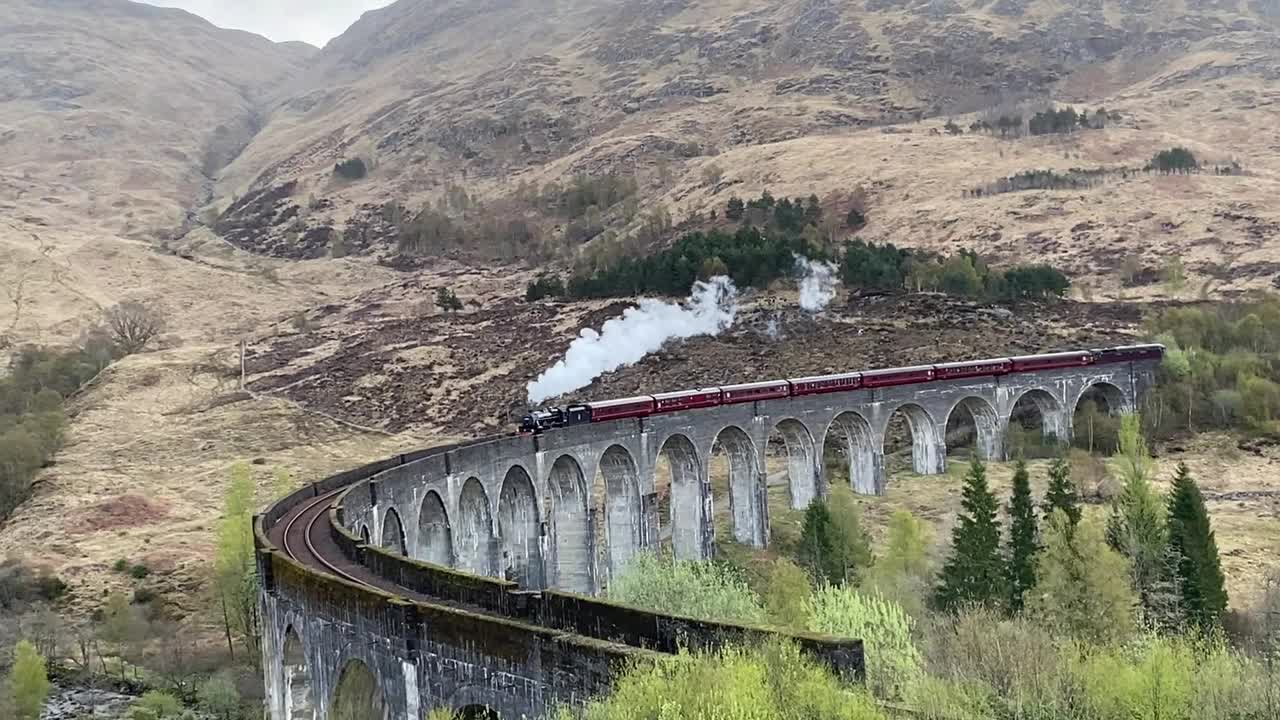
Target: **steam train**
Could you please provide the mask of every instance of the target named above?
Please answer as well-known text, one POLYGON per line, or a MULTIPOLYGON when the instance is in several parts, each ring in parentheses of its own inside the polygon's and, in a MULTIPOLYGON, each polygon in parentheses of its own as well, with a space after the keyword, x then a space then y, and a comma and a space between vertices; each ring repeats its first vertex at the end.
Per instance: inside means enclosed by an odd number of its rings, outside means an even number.
POLYGON ((767 381, 664 393, 538 409, 525 415, 520 424, 519 432, 538 434, 550 429, 582 424, 645 417, 651 415, 767 400, 953 380, 1145 360, 1161 360, 1166 348, 1160 344, 1137 345, 939 364, 767 381))

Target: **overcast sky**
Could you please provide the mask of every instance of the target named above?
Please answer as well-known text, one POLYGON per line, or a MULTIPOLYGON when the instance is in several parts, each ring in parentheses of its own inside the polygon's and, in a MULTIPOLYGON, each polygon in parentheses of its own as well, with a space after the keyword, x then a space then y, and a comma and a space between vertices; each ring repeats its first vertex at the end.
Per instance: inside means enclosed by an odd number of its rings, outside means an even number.
POLYGON ((141 0, 153 5, 180 8, 200 16, 219 26, 250 31, 276 41, 302 40, 320 48, 330 39, 346 30, 363 12, 391 4, 392 0, 141 0))

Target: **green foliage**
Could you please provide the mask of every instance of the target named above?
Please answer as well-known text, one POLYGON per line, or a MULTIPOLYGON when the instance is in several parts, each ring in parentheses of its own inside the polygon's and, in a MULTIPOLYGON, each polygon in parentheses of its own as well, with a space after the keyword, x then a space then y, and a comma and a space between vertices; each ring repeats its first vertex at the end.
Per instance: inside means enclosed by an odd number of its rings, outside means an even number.
POLYGON ((1028 595, 1027 608, 1031 616, 1058 632, 1094 642, 1124 637, 1133 630, 1136 598, 1130 584, 1129 562, 1107 545, 1101 528, 1096 522, 1087 521, 1074 526, 1062 510, 1056 508, 1046 522, 1042 550, 1037 559, 1038 575, 1036 584, 1028 595))
POLYGON ((1106 538, 1110 547, 1128 558, 1131 564, 1132 583, 1149 622, 1163 626, 1175 625, 1179 619, 1178 599, 1172 581, 1164 502, 1152 485, 1150 479, 1153 463, 1142 435, 1140 417, 1130 414, 1121 419, 1118 454, 1112 459, 1124 486, 1113 501, 1107 525, 1106 538))
POLYGON ((975 456, 966 476, 962 504, 963 511, 953 530, 951 555, 940 573, 940 584, 934 595, 933 602, 938 609, 953 611, 970 604, 987 605, 1002 602, 1005 596, 1005 569, 1000 553, 1000 527, 996 516, 998 504, 988 485, 985 465, 975 456))
POLYGON ((609 599, 647 609, 701 619, 760 624, 766 621, 766 612, 759 599, 740 576, 729 568, 712 563, 668 559, 649 553, 641 553, 632 559, 623 574, 614 580, 609 589, 609 599))
POLYGON ((50 690, 50 684, 47 674, 45 660, 30 642, 24 640, 17 643, 14 649, 14 659, 7 683, 15 720, 38 720, 50 690))
POLYGON ((1025 595, 1036 583, 1035 556, 1039 549, 1038 529, 1028 473, 1025 461, 1019 459, 1014 473, 1012 495, 1008 506, 1009 532, 1007 552, 1007 580, 1009 592, 1009 610, 1015 613, 1022 611, 1025 595))
POLYGON ((898 698, 922 675, 922 658, 912 639, 913 621, 902 607, 876 594, 865 594, 848 587, 825 586, 816 591, 809 603, 809 630, 842 637, 863 639, 866 654, 868 686, 876 696, 888 699, 898 698))
POLYGON ((559 276, 551 274, 542 274, 528 284, 525 297, 526 301, 533 302, 545 298, 556 298, 563 297, 567 292, 563 281, 559 276))
POLYGON ((121 573, 127 572, 131 567, 131 563, 125 558, 118 558, 112 566, 114 571, 121 573))
POLYGON ((732 221, 737 221, 742 219, 745 211, 745 204, 741 198, 734 196, 727 201, 725 212, 725 217, 732 221))
POLYGON ((873 588, 886 598, 900 604, 912 617, 921 617, 925 613, 923 600, 932 581, 932 569, 928 556, 928 548, 931 542, 930 527, 907 510, 896 510, 889 520, 885 546, 869 572, 864 588, 873 588))
POLYGON ((63 581, 55 576, 33 570, 31 567, 15 559, 0 560, 0 609, 15 614, 26 605, 40 601, 53 602, 65 594, 67 587, 63 581))
POLYGON ((1064 108, 1051 108, 1045 111, 1038 112, 1029 120, 1028 129, 1031 135, 1038 135, 1058 133, 1069 133, 1075 131, 1081 124, 1080 117, 1072 107, 1064 108))
POLYGON ((0 523, 29 495, 33 478, 38 470, 46 465, 62 444, 65 419, 62 408, 63 401, 110 363, 114 351, 107 339, 91 334, 82 349, 60 352, 34 347, 23 347, 11 359, 8 373, 0 379, 0 523))
POLYGON ((451 288, 441 287, 436 290, 435 303, 438 308, 445 312, 456 312, 462 310, 464 305, 451 288))
POLYGON ((240 694, 237 688, 233 677, 224 672, 214 675, 201 682, 196 693, 197 701, 201 710, 220 720, 231 720, 238 716, 240 708, 240 694))
POLYGON ((785 558, 779 558, 770 565, 764 592, 764 604, 770 621, 777 626, 795 629, 802 629, 807 625, 808 615, 808 603, 813 595, 809 577, 801 567, 785 558))
POLYGON ((1079 504, 1079 499, 1075 485, 1071 477, 1071 465, 1065 456, 1060 455, 1052 461, 1048 472, 1049 480, 1043 507, 1044 516, 1046 521, 1055 509, 1062 511, 1073 529, 1079 522, 1082 514, 1079 504))
POLYGON ((135 579, 144 579, 150 575, 150 570, 145 564, 136 564, 129 568, 129 572, 130 576, 135 579))
POLYGON ((363 159, 357 157, 343 160, 335 164, 333 173, 347 180, 356 180, 363 179, 367 174, 368 169, 363 159))
POLYGON ((153 690, 147 692, 130 707, 128 718, 132 720, 162 720, 180 717, 184 711, 181 701, 171 694, 161 691, 153 690))
POLYGON ((1169 547, 1175 559, 1182 609, 1189 624, 1205 631, 1211 631, 1220 627, 1227 604, 1227 595, 1215 538, 1201 492, 1185 464, 1180 462, 1168 502, 1168 529, 1169 547))
POLYGON ((891 244, 880 245, 870 244, 856 239, 846 244, 840 267, 841 278, 845 286, 852 289, 881 290, 896 290, 902 288, 905 276, 903 266, 910 255, 909 251, 900 249, 891 244))
POLYGON ((797 552, 799 562, 820 582, 835 584, 857 584, 860 572, 870 565, 872 560, 869 537, 862 528, 859 513, 851 497, 838 493, 832 495, 829 503, 821 499, 815 499, 806 511, 797 552))
POLYGON ((1199 169, 1199 162, 1191 151, 1183 147, 1176 147, 1161 151, 1154 156, 1150 164, 1151 168, 1165 174, 1174 173, 1186 173, 1199 169))
POLYGON ((648 293, 671 295, 686 295, 706 261, 716 257, 728 268, 729 275, 738 286, 764 287, 774 280, 791 275, 794 268, 794 255, 799 254, 815 259, 823 259, 824 254, 801 236, 782 233, 768 233, 753 226, 744 226, 731 233, 718 230, 685 234, 672 247, 641 258, 625 257, 587 273, 576 273, 568 283, 567 294, 575 298, 602 298, 648 293))
MULTIPOLYGON (((687 653, 638 664, 621 676, 608 697, 590 703, 582 714, 583 720, 881 720, 883 716, 870 698, 859 690, 843 687, 837 679, 787 643, 750 650, 731 648, 714 654, 692 655, 687 653)), ((566 710, 560 717, 572 717, 566 710)))
POLYGON ((214 564, 214 584, 229 642, 233 635, 239 638, 250 658, 256 662, 259 656, 258 583, 252 533, 255 487, 249 466, 241 463, 232 468, 224 500, 223 514, 217 528, 217 546, 214 564))

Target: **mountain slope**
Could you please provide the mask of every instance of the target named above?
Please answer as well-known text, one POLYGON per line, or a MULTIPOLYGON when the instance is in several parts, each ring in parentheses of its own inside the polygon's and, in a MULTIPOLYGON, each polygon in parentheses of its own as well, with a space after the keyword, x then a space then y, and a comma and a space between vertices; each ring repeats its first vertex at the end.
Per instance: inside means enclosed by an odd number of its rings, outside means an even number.
MULTIPOLYGON (((1275 148, 1257 152, 1255 131, 1275 125, 1270 85, 1280 74, 1276 2, 1178 0, 1157 3, 1140 0, 869 0, 847 3, 830 0, 655 0, 640 2, 489 0, 482 2, 404 0, 366 16, 324 49, 274 108, 268 126, 220 178, 218 209, 226 210, 221 227, 236 244, 258 251, 303 258, 323 254, 329 229, 369 226, 371 209, 393 200, 414 211, 458 184, 480 199, 512 197, 521 183, 558 183, 576 172, 638 174, 646 204, 662 202, 679 218, 722 206, 729 194, 832 192, 863 184, 873 196, 871 236, 904 244, 981 242, 995 233, 1008 240, 1039 232, 1061 245, 1079 220, 1050 230, 1014 218, 1022 204, 1041 202, 1042 195, 1009 196, 966 209, 957 182, 981 184, 1034 168, 1142 166, 1169 143, 1191 143, 1212 163, 1241 159, 1261 180, 1201 188, 1203 177, 1181 183, 1194 187, 1170 192, 1158 178, 1133 177, 1135 196, 1180 196, 1168 212, 1207 219, 1235 210, 1199 199, 1272 189, 1275 148), (951 138, 940 132, 944 120, 1020 99, 1044 102, 1050 99, 1119 109, 1124 120, 1097 132, 1001 143, 986 135, 951 138), (355 183, 334 178, 334 163, 358 155, 374 166, 368 177, 355 183), (921 213, 919 186, 943 186, 954 196, 928 214, 921 213), (725 171, 720 183, 704 183, 702 170, 713 163, 725 171), (885 174, 913 176, 890 183, 885 174)), ((1129 203, 1099 209, 1095 224, 1113 236, 1146 230, 1117 215, 1133 209, 1129 203)), ((1111 260, 1078 263, 1081 273, 1114 271, 1124 253, 1110 251, 1111 260)), ((1170 242, 1181 250, 1197 239, 1189 233, 1170 242)), ((374 244, 392 241, 384 226, 374 244)))

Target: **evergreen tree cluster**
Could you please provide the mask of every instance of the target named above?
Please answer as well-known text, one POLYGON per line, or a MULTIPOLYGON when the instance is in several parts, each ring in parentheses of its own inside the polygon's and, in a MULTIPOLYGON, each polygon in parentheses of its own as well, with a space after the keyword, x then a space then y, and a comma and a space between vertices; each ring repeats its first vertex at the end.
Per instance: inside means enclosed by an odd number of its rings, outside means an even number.
POLYGON ((963 191, 966 197, 984 197, 1006 193, 1036 190, 1068 190, 1089 189, 1099 186, 1110 176, 1119 175, 1127 177, 1130 172, 1137 172, 1126 168, 1071 168, 1064 172, 1049 170, 1030 170, 963 191))
POLYGON ((4 520, 29 494, 33 477, 40 468, 46 465, 62 444, 65 419, 62 402, 111 362, 116 350, 107 338, 94 336, 87 339, 84 348, 68 351, 57 351, 34 347, 21 348, 12 359, 6 376, 0 379, 0 521, 4 520))
POLYGON ((999 133, 1001 137, 1019 137, 1024 134, 1037 135, 1070 133, 1080 129, 1101 129, 1106 127, 1108 121, 1120 119, 1120 115, 1100 107, 1091 116, 1087 109, 1077 112, 1074 107, 1069 106, 1060 108, 1051 104, 1048 108, 1036 112, 1028 118, 1022 112, 1015 110, 998 110, 988 113, 971 124, 969 128, 971 132, 999 133))
POLYGON ((1191 151, 1183 147, 1175 147, 1170 149, 1163 150, 1156 154, 1149 165, 1150 168, 1165 174, 1177 173, 1182 174, 1199 171, 1200 163, 1191 151))
POLYGON ((344 160, 335 164, 333 173, 347 180, 358 180, 364 178, 367 174, 367 166, 363 159, 357 157, 344 160))
POLYGON ((1142 417, 1155 438, 1164 439, 1183 433, 1211 430, 1242 430, 1248 433, 1270 435, 1280 429, 1280 297, 1265 295, 1239 301, 1171 308, 1155 315, 1148 321, 1150 332, 1168 347, 1155 390, 1147 397, 1142 417))

